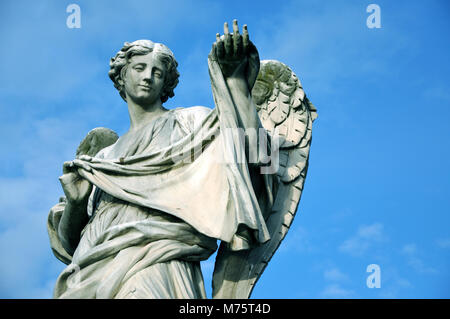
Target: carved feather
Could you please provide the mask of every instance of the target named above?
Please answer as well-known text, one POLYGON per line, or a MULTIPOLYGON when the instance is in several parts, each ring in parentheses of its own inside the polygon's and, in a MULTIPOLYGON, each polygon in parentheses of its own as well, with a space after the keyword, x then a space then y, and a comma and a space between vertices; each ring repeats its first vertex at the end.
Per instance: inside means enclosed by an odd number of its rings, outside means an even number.
POLYGON ((92 157, 96 155, 100 150, 113 144, 117 141, 118 137, 117 133, 110 129, 102 127, 98 127, 91 130, 82 141, 79 145, 76 152, 76 156, 78 157, 82 155, 88 155, 92 157))

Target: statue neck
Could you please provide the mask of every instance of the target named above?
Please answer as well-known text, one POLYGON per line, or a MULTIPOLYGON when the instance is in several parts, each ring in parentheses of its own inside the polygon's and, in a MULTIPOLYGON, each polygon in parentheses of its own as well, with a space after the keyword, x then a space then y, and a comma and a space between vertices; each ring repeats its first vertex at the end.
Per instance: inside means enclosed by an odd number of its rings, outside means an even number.
POLYGON ((129 131, 136 131, 140 129, 155 119, 159 117, 164 113, 169 111, 162 106, 162 102, 158 99, 159 100, 151 105, 144 106, 137 103, 130 99, 129 99, 128 103, 127 101, 130 120, 130 127, 129 131))

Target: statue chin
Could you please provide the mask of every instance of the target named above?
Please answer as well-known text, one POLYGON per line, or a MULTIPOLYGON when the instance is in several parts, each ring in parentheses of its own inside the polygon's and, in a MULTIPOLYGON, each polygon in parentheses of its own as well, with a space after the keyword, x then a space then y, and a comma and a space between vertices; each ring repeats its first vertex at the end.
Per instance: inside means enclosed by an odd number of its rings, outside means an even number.
POLYGON ((143 107, 143 108, 147 108, 145 107, 153 105, 161 98, 160 95, 156 96, 155 96, 151 94, 143 94, 139 96, 129 95, 128 93, 127 98, 130 98, 134 103, 143 107))

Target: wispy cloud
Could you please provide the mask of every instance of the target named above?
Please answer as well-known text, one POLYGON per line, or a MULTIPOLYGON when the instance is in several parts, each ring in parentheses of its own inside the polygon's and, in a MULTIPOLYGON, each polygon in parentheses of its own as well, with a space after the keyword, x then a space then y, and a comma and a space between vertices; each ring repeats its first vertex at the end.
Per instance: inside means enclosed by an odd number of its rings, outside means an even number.
POLYGON ((404 256, 406 256, 407 260, 407 264, 411 267, 417 272, 423 274, 434 274, 438 272, 436 269, 425 264, 425 263, 421 257, 416 244, 412 243, 403 246, 401 251, 404 256))
POLYGON ((416 253, 417 249, 416 245, 414 244, 407 244, 403 246, 401 251, 403 252, 401 253, 408 255, 412 255, 416 253))
POLYGON ((59 261, 53 260, 49 262, 50 258, 54 258, 51 252, 46 232, 45 218, 46 214, 45 212, 28 212, 21 221, 16 223, 4 230, 0 234, 0 249, 2 256, 0 260, 0 271, 1 275, 0 286, 0 296, 3 298, 51 298, 52 292, 57 273, 62 270, 63 265, 59 261))
POLYGON ((422 94, 425 99, 432 99, 433 101, 437 101, 443 103, 449 103, 450 101, 450 94, 448 89, 449 88, 442 85, 438 85, 436 86, 432 86, 425 88, 422 94))
POLYGON ((405 271, 399 271, 396 267, 387 265, 382 267, 381 278, 381 289, 377 289, 376 292, 380 298, 398 298, 402 296, 407 291, 409 292, 415 288, 411 281, 405 278, 405 271))
POLYGON ((335 283, 333 284, 327 285, 324 289, 320 294, 321 297, 326 298, 338 299, 345 298, 354 298, 355 293, 353 290, 345 289, 344 287, 343 289, 341 285, 335 283))
POLYGON ((336 281, 334 282, 341 281, 345 281, 349 279, 348 275, 347 275, 343 273, 337 268, 332 268, 324 271, 324 276, 325 280, 332 281, 336 281))
POLYGON ((4 146, 10 149, 20 149, 20 152, 7 152, 2 156, 7 162, 20 163, 21 170, 10 176, 0 176, 0 201, 2 205, 2 211, 0 215, 0 250, 2 257, 0 261, 0 296, 4 298, 51 298, 53 286, 58 274, 62 270, 64 265, 55 259, 51 251, 46 226, 48 212, 51 206, 55 204, 63 193, 57 178, 61 173, 61 166, 64 160, 68 160, 74 157, 76 147, 80 140, 84 129, 84 123, 75 121, 65 121, 61 119, 49 117, 32 121, 25 121, 19 120, 14 123, 5 123, 0 130, 10 130, 9 139, 6 139, 4 146))
MULTIPOLYGON (((78 30, 68 29, 65 24, 67 4, 50 2, 31 3, 18 1, 3 6, 0 33, 8 48, 0 52, 0 60, 9 61, 2 66, 3 76, 0 80, 0 134, 3 138, 0 153, 2 164, 0 168, 0 201, 2 209, 0 215, 0 297, 25 298, 50 297, 54 282, 63 266, 51 253, 46 228, 47 215, 50 208, 62 194, 58 179, 64 161, 73 159, 77 145, 89 130, 98 126, 107 126, 121 133, 128 123, 126 108, 108 77, 109 60, 121 47, 124 41, 131 41, 141 38, 150 38, 155 41, 169 40, 168 46, 180 53, 181 61, 185 55, 176 48, 183 47, 187 50, 184 40, 187 27, 190 33, 211 23, 218 14, 220 5, 203 1, 154 2, 128 1, 125 15, 122 1, 96 2, 79 0, 82 17, 82 28, 78 30), (192 10, 203 5, 205 10, 192 10), (106 27, 105 21, 113 22, 106 27)), ((208 82, 206 58, 215 34, 212 33, 208 46, 202 56, 208 82)), ((188 57, 192 71, 198 55, 199 50, 188 57)), ((212 273, 213 265, 208 261, 206 273, 212 273)), ((198 93, 198 88, 191 91, 198 93)), ((205 91, 210 92, 207 85, 205 91)))
POLYGON ((350 280, 349 276, 341 271, 338 267, 331 267, 326 269, 325 269, 323 273, 323 277, 326 283, 325 288, 318 294, 322 298, 350 298, 355 297, 355 291, 344 287, 344 283, 348 283, 350 280))
MULTIPOLYGON (((0 60, 4 61, 0 83, 0 133, 2 137, 0 177, 0 253, 0 297, 50 297, 56 278, 63 266, 51 253, 45 227, 48 210, 62 193, 57 178, 61 171, 62 161, 71 159, 77 145, 87 131, 97 126, 107 126, 120 132, 127 128, 128 120, 125 106, 107 77, 108 61, 124 42, 144 38, 166 43, 174 52, 180 64, 181 79, 175 98, 169 102, 177 106, 202 105, 212 106, 206 58, 216 32, 221 32, 222 23, 235 17, 233 6, 209 1, 128 1, 125 9, 123 1, 78 1, 82 11, 83 28, 79 30, 68 30, 65 25, 67 2, 45 2, 11 1, 2 3, 0 33, 6 46, 0 53, 0 60)), ((277 11, 268 2, 242 13, 248 20, 239 23, 248 23, 251 37, 263 58, 277 59, 288 64, 301 79, 309 96, 324 101, 318 126, 328 123, 341 123, 344 133, 368 111, 362 107, 356 112, 349 112, 349 102, 364 107, 363 95, 368 99, 381 93, 379 83, 389 84, 393 88, 382 93, 385 102, 379 107, 388 109, 391 98, 397 101, 394 92, 402 88, 418 98, 441 102, 445 108, 449 100, 448 91, 437 72, 435 78, 424 76, 418 59, 410 64, 411 56, 422 54, 431 62, 422 38, 424 32, 432 36, 438 36, 438 30, 426 29, 421 32, 417 26, 393 21, 410 14, 409 22, 416 20, 435 25, 429 18, 414 19, 415 13, 421 13, 433 4, 415 2, 416 11, 393 5, 383 6, 383 29, 369 33, 365 25, 367 3, 360 1, 353 3, 290 1, 277 4, 277 11), (421 76, 400 77, 397 65, 402 63, 421 76), (357 83, 367 81, 373 84, 373 91, 358 92, 357 83), (411 82, 421 82, 423 90, 415 90, 411 82)), ((324 249, 331 232, 326 229, 321 232, 299 226, 291 229, 279 250, 295 259, 301 254, 316 254, 322 258, 347 258, 324 249)), ((388 240, 384 227, 388 222, 362 225, 338 244, 338 251, 350 256, 367 256, 388 240)), ((359 271, 333 267, 317 272, 318 279, 325 279, 320 296, 330 298, 349 298, 361 293, 359 289, 351 290, 346 287, 359 271)), ((423 248, 411 243, 402 247, 400 255, 413 271, 421 273, 434 273, 434 268, 430 267, 423 248)), ((383 294, 402 297, 402 292, 412 286, 411 281, 395 276, 390 280, 394 288, 384 284, 387 272, 383 267, 383 294)), ((332 217, 335 226, 345 231, 349 231, 345 210, 341 215, 332 217)), ((426 65, 431 70, 448 70, 440 67, 446 63, 437 50, 431 50, 439 63, 426 65)), ((214 258, 202 263, 207 285, 212 274, 214 258)), ((441 233, 442 238, 434 243, 442 249, 450 249, 450 239, 441 233)), ((405 114, 414 109, 414 105, 398 103, 391 105, 405 114)), ((443 144, 431 139, 440 150, 443 144)), ((328 137, 332 135, 323 128, 322 133, 328 137)), ((389 139, 395 132, 389 131, 389 139)))
POLYGON ((445 249, 446 249, 450 248, 450 238, 444 238, 442 239, 438 239, 436 242, 438 246, 439 247, 445 249))
POLYGON ((301 226, 297 226, 290 229, 287 234, 285 239, 279 249, 280 252, 289 253, 295 252, 300 253, 310 253, 316 251, 316 248, 313 242, 312 235, 306 228, 301 226))
POLYGON ((305 3, 293 1, 281 7, 272 16, 272 23, 277 25, 277 30, 269 32, 260 32, 256 40, 261 51, 262 57, 266 59, 276 58, 289 65, 300 78, 308 80, 308 88, 323 94, 337 94, 341 82, 357 73, 367 75, 367 78, 379 79, 390 74, 389 62, 401 53, 407 58, 411 52, 411 44, 407 36, 399 32, 391 26, 389 34, 381 28, 382 37, 375 37, 373 32, 369 34, 366 24, 365 5, 346 2, 329 2, 325 5, 319 5, 314 2, 305 3), (298 16, 294 19, 285 19, 294 12, 298 16), (345 17, 338 12, 345 12, 345 17))
POLYGON ((387 240, 387 237, 384 232, 383 228, 383 224, 379 223, 375 223, 370 225, 363 225, 359 227, 355 235, 346 240, 340 245, 338 249, 342 252, 347 253, 353 256, 361 256, 377 243, 381 243, 387 240))

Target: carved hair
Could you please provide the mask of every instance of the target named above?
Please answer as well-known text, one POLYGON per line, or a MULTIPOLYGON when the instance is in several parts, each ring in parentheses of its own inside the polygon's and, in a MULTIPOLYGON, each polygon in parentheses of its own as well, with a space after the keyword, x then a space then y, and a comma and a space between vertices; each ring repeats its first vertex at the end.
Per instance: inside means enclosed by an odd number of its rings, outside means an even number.
POLYGON ((161 100, 164 104, 169 98, 174 96, 174 90, 178 83, 179 74, 177 70, 178 64, 172 52, 164 45, 159 43, 155 43, 149 40, 139 40, 131 43, 125 42, 123 47, 110 61, 110 70, 108 74, 111 79, 114 83, 115 88, 118 90, 122 98, 126 101, 126 96, 124 88, 123 79, 131 57, 137 55, 143 55, 154 52, 166 68, 166 73, 162 90, 161 100))

